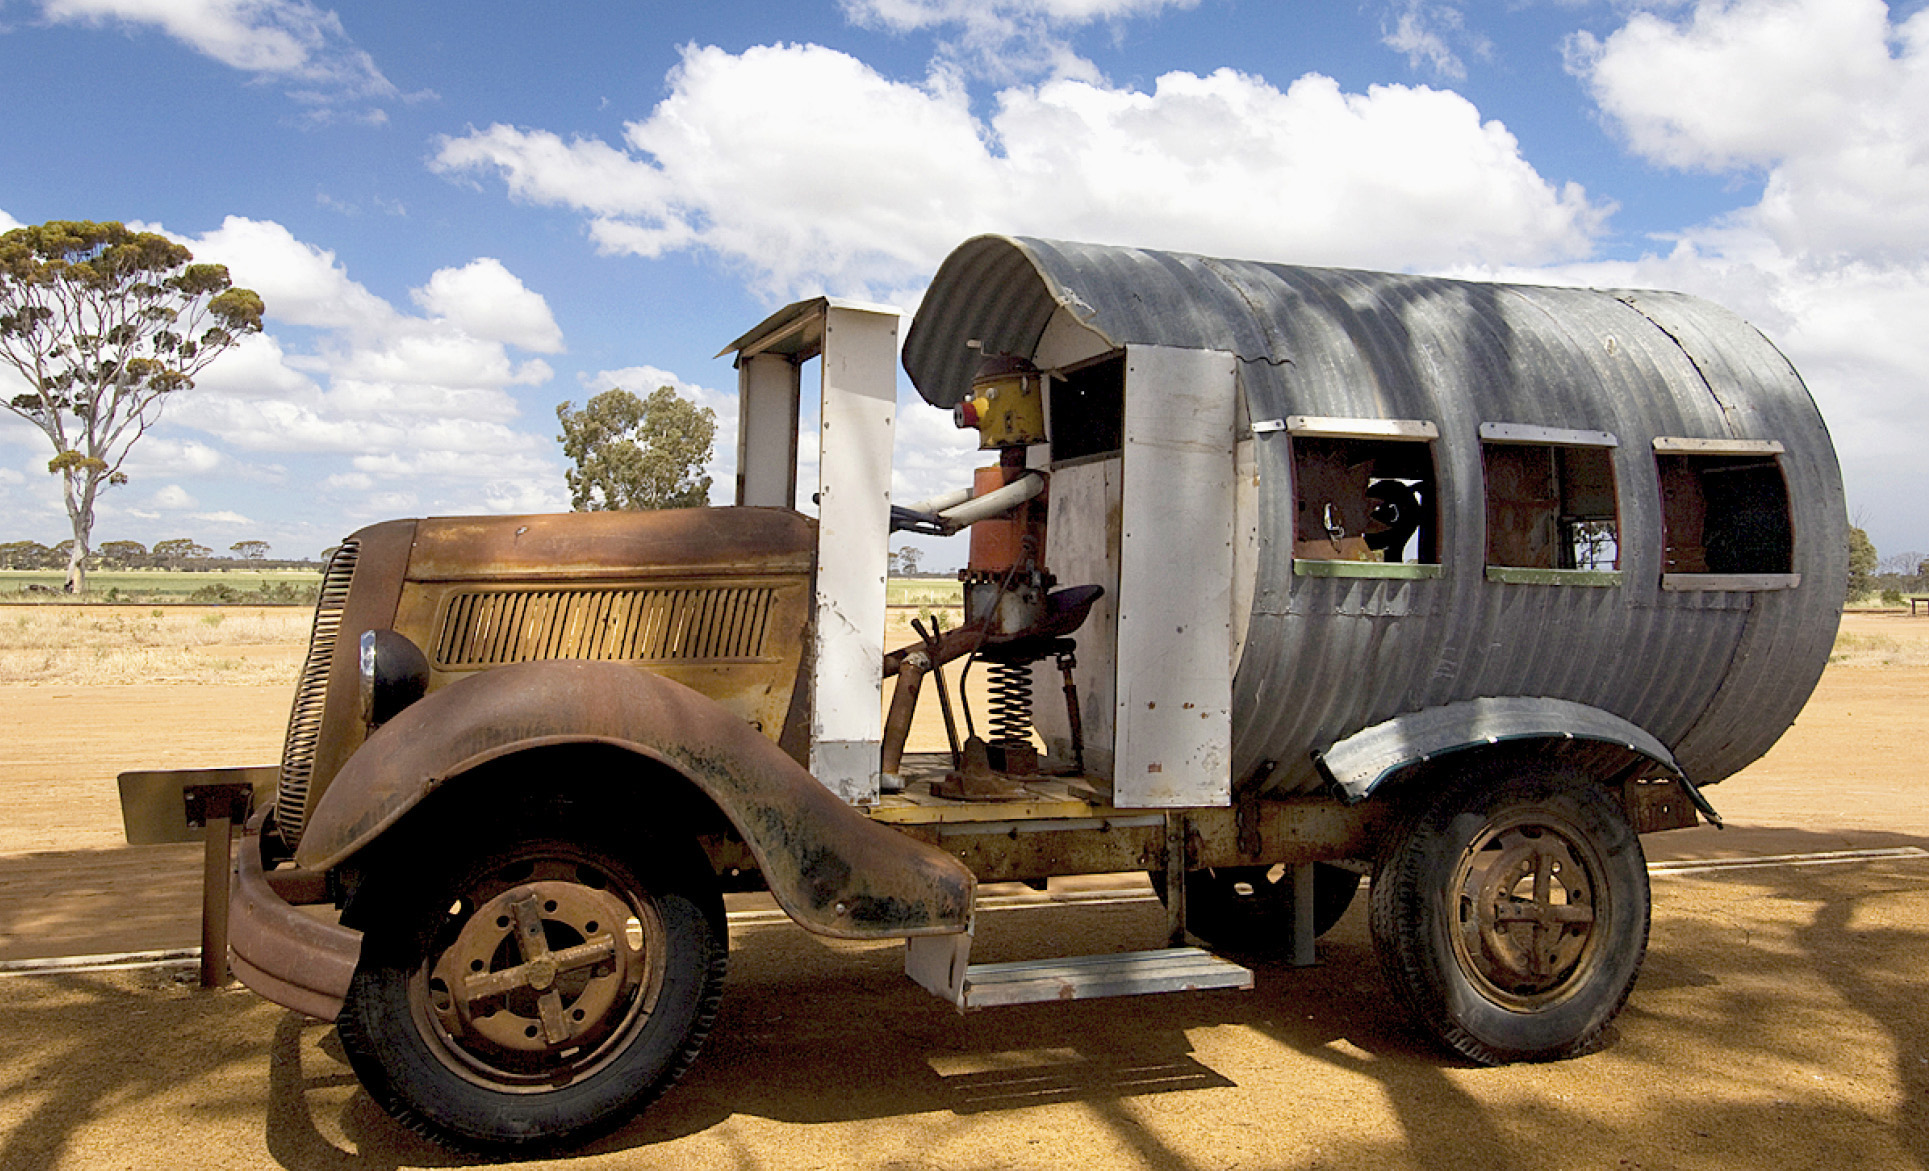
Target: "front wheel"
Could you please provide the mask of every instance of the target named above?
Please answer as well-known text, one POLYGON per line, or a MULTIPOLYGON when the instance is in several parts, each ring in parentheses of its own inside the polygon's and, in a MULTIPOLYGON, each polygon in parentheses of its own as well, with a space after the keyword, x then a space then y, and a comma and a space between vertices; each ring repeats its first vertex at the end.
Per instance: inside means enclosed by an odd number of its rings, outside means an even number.
POLYGON ((1484 1064, 1565 1058, 1592 1050, 1627 999, 1644 956, 1649 926, 1649 885, 1641 845, 1614 795, 1589 779, 1529 766, 1517 771, 1475 770, 1456 779, 1392 840, 1371 883, 1371 929, 1383 970, 1429 1030, 1458 1052, 1484 1064))
POLYGON ((583 1138, 619 1124, 665 1090, 691 1064, 715 1016, 725 964, 725 930, 714 878, 696 848, 670 849, 657 842, 620 845, 524 827, 377 873, 358 898, 367 909, 364 954, 337 1024, 347 1057, 370 1095, 402 1123, 438 1141, 478 1148, 542 1145, 583 1138))

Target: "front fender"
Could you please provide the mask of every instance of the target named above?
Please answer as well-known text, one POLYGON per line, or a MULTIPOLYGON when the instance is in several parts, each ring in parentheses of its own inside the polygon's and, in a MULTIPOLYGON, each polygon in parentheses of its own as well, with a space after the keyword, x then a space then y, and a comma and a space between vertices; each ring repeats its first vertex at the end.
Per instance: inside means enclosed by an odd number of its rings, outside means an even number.
POLYGON ((1651 734, 1619 716, 1585 704, 1551 697, 1483 697, 1404 714, 1342 738, 1314 759, 1349 804, 1364 800, 1386 779, 1408 767, 1454 751, 1510 741, 1579 739, 1615 745, 1630 753, 1629 759, 1645 758, 1682 781, 1699 808, 1706 804, 1683 776, 1669 749, 1651 734))
MULTIPOLYGON (((511 665, 464 678, 414 703, 374 733, 339 772, 313 812, 295 856, 302 868, 325 871, 356 854, 430 794, 489 762, 526 750, 572 743, 616 746, 668 767, 695 785, 727 816, 753 853, 776 901, 797 923, 818 934, 847 938, 879 938, 960 932, 968 926, 976 879, 956 858, 876 823, 841 801, 770 740, 714 702, 681 684, 619 664, 556 659, 511 665)), ((648 785, 648 769, 613 782, 648 785)))

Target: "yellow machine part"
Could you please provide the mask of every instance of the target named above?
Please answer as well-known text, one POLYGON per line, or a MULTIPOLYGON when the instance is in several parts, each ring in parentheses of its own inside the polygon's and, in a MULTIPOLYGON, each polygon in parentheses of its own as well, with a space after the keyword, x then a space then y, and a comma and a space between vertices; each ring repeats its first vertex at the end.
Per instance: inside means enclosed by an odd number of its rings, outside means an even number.
POLYGON ((977 380, 974 384, 972 405, 978 418, 977 427, 981 437, 980 450, 992 450, 1026 446, 1046 442, 1043 391, 1044 376, 1036 373, 1013 374, 977 380))

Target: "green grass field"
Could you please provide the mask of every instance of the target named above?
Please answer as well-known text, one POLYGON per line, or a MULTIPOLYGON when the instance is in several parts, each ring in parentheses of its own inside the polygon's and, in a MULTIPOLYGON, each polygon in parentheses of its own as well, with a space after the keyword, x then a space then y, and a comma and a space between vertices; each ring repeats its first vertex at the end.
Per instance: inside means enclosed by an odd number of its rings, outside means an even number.
MULTIPOLYGON (((311 604, 321 576, 317 571, 236 569, 215 571, 105 570, 88 574, 88 602, 222 602, 252 604, 311 604)), ((962 583, 940 578, 892 578, 887 585, 888 605, 954 609, 962 606, 962 583)), ((65 573, 55 570, 0 570, 0 602, 72 602, 62 591, 65 573)))
MULTIPOLYGON (((320 571, 285 569, 238 569, 209 571, 131 570, 105 570, 89 573, 87 602, 243 602, 251 604, 311 604, 320 581, 320 571)), ((0 602, 74 602, 61 592, 66 578, 62 570, 0 570, 0 602)))
POLYGON ((887 604, 894 606, 912 606, 936 608, 958 608, 963 606, 962 583, 954 579, 928 578, 890 578, 887 583, 887 604))

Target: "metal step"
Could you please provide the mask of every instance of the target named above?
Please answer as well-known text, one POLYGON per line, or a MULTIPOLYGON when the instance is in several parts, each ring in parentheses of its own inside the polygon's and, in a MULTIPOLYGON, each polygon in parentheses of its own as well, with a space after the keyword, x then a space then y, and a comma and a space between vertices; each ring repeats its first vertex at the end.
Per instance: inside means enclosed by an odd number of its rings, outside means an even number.
POLYGON ((1015 962, 959 965, 969 948, 969 934, 910 940, 906 971, 924 987, 964 1010, 1019 1004, 1184 991, 1253 988, 1251 970, 1193 947, 1015 962))

